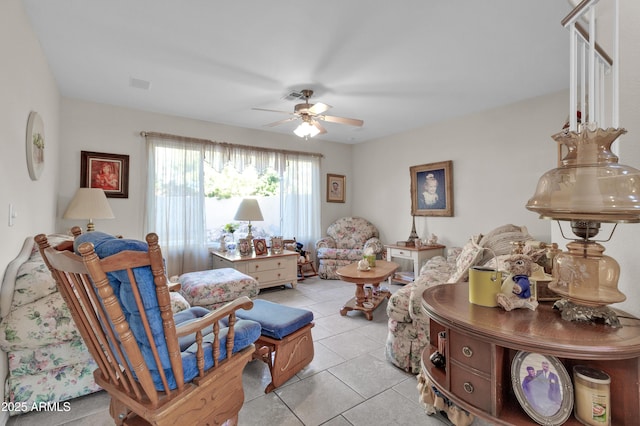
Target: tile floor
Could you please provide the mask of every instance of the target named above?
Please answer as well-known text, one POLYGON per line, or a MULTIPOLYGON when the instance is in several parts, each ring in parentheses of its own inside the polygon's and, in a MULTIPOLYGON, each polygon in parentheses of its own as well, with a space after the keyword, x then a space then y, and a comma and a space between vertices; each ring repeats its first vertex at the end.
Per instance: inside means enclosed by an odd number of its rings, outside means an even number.
MULTIPOLYGON (((266 395, 263 390, 270 381, 267 366, 259 361, 250 361, 244 372, 245 403, 239 414, 239 426, 257 425, 306 426, 322 425, 331 426, 426 425, 442 425, 451 423, 436 416, 427 416, 419 403, 415 377, 393 366, 385 360, 384 349, 387 332, 386 302, 379 306, 372 321, 367 321, 361 312, 350 312, 344 318, 339 312, 342 304, 354 295, 354 285, 337 280, 323 280, 313 277, 300 282, 294 290, 290 286, 263 290, 258 297, 275 302, 313 310, 315 326, 312 330, 315 347, 315 355, 312 363, 281 387, 266 395)), ((8 426, 86 425, 99 426, 114 424, 108 413, 109 397, 103 392, 71 400, 71 410, 67 413, 32 413, 10 418, 8 426)), ((391 292, 401 287, 392 284, 391 292)), ((477 419, 474 425, 485 425, 477 419)))

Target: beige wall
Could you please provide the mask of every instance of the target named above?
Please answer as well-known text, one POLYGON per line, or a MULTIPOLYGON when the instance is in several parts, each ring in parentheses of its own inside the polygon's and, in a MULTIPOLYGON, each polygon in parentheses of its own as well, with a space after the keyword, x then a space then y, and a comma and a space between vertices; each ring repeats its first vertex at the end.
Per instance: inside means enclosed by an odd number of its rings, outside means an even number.
MULTIPOLYGON (((41 232, 53 231, 55 222, 55 197, 57 185, 59 139, 59 93, 40 46, 28 23, 21 4, 18 0, 5 0, 0 3, 0 112, 0 235, 2 242, 0 246, 0 276, 4 276, 6 266, 18 253, 26 238, 41 232), (27 171, 25 138, 27 121, 30 111, 36 111, 41 115, 45 130, 45 167, 39 180, 32 182, 27 171), (9 204, 13 204, 17 217, 13 226, 9 226, 9 204)), ((0 401, 4 401, 4 379, 7 373, 7 362, 5 353, 0 353, 0 401)), ((0 425, 5 423, 9 413, 0 411, 0 425)))
MULTIPOLYGON (((321 162, 322 199, 325 200, 326 173, 350 175, 352 146, 319 140, 306 141, 297 137, 245 129, 206 122, 63 98, 61 112, 61 141, 63 154, 60 159, 60 190, 57 197, 57 230, 65 230, 74 225, 85 225, 82 221, 65 220, 61 218, 67 206, 80 184, 80 150, 130 155, 129 199, 109 198, 116 219, 109 220, 95 220, 96 228, 108 232, 120 234, 132 238, 143 238, 143 227, 145 168, 144 140, 140 135, 140 131, 152 131, 240 144, 322 153, 324 157, 321 162)), ((322 202, 323 229, 335 218, 350 214, 353 200, 349 199, 347 203, 342 204, 322 202)), ((351 190, 352 181, 347 177, 347 195, 351 190)))
POLYGON ((434 232, 446 246, 464 244, 472 234, 485 233, 498 226, 508 223, 526 226, 535 237, 547 241, 551 238, 549 222, 538 220, 537 216, 523 207, 533 194, 539 177, 546 171, 556 166, 556 143, 549 137, 560 130, 566 116, 568 101, 566 91, 414 130, 379 140, 355 145, 353 157, 355 182, 353 210, 355 214, 367 217, 380 226, 383 240, 389 242, 406 239, 411 231, 410 166, 453 160, 454 217, 432 217, 416 216, 416 228, 419 236, 423 238, 434 232))
MULTIPOLYGON (((640 50, 637 46, 640 42, 640 3, 636 0, 620 0, 620 126, 627 129, 628 133, 613 145, 619 149, 620 163, 640 169, 640 50)), ((621 264, 621 274, 618 288, 627 296, 627 300, 618 307, 640 317, 640 287, 637 282, 640 275, 640 262, 638 262, 638 241, 640 241, 640 224, 620 224, 617 229, 611 241, 603 244, 606 248, 605 254, 612 256, 621 264)))
POLYGON ((16 256, 25 238, 36 233, 53 231, 55 224, 55 202, 57 189, 59 138, 59 111, 60 95, 40 46, 28 22, 20 1, 16 0, 0 1, 0 55, 2 59, 0 70, 0 223, 2 242, 0 246, 0 273, 4 273, 7 263, 16 256), (42 117, 45 135, 45 167, 39 180, 32 182, 27 171, 25 138, 27 122, 30 111, 37 111, 42 117), (14 206, 17 217, 13 226, 9 227, 9 203, 14 206))

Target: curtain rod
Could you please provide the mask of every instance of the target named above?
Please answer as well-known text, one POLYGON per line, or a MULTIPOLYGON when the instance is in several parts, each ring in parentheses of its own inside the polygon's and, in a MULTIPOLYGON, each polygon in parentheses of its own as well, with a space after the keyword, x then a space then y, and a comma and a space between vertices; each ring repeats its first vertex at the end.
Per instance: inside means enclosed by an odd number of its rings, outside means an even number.
POLYGON ((268 152, 273 152, 285 154, 306 155, 322 158, 324 158, 324 154, 319 153, 290 150, 277 149, 230 143, 226 142, 222 142, 205 139, 175 135, 164 133, 140 131, 140 135, 144 137, 153 137, 163 139, 171 139, 186 142, 197 142, 206 143, 232 148, 240 148, 268 152))

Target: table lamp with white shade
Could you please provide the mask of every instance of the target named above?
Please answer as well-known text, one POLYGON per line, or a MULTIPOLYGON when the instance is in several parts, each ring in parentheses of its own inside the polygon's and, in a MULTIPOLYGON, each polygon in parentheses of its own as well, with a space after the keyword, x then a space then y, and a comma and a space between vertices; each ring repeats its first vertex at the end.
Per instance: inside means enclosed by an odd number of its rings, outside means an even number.
POLYGON ((256 199, 245 198, 242 201, 234 217, 234 220, 244 221, 248 221, 248 230, 247 239, 252 240, 253 236, 251 232, 252 224, 251 226, 251 221, 260 221, 264 220, 258 203, 256 199))
POLYGON ((88 219, 87 231, 94 231, 95 227, 93 223, 93 219, 111 219, 115 218, 105 194, 103 190, 99 188, 79 188, 67 208, 63 216, 64 219, 88 219))

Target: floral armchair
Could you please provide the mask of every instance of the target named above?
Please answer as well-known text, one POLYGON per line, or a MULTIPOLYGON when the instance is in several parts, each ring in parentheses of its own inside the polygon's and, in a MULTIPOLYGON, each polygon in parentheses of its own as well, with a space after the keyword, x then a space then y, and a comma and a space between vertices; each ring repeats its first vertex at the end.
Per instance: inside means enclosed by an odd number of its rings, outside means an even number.
POLYGON ((328 227, 326 236, 316 242, 316 250, 318 261, 318 275, 323 279, 339 279, 336 270, 362 259, 364 250, 370 248, 378 258, 382 252, 384 247, 380 240, 377 228, 364 218, 356 217, 344 217, 337 220, 328 227))

